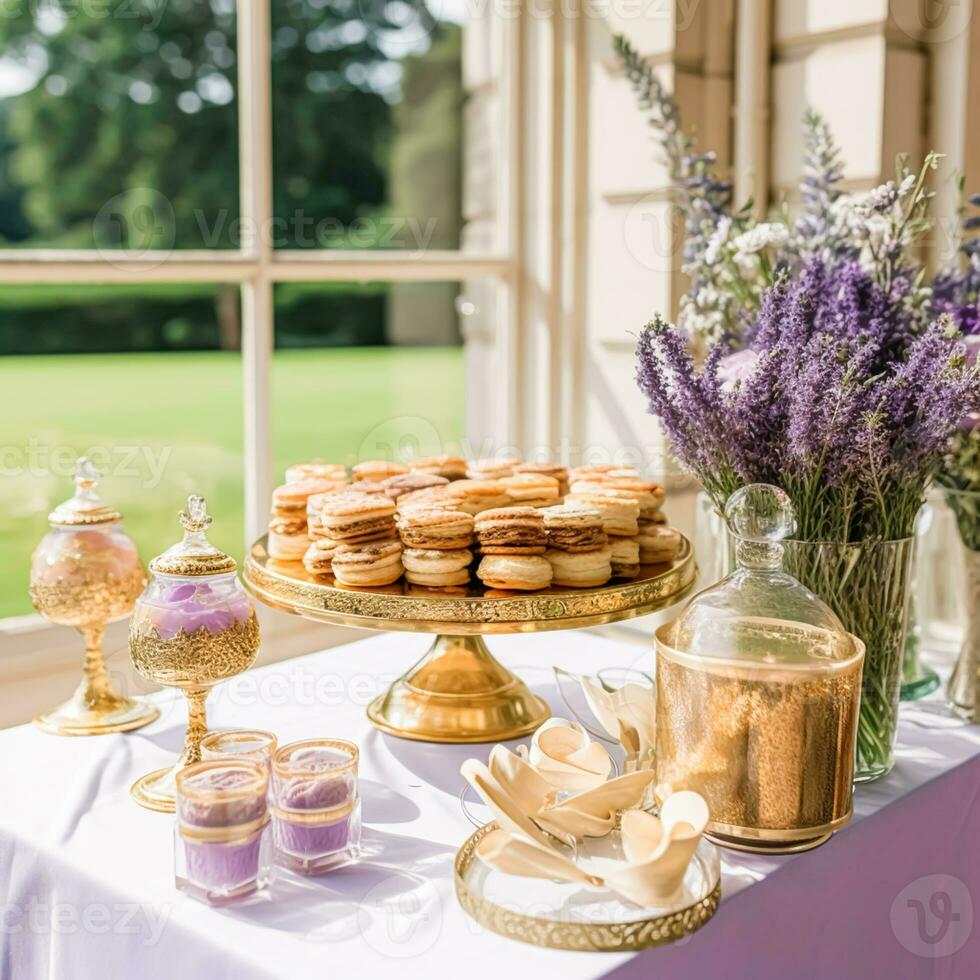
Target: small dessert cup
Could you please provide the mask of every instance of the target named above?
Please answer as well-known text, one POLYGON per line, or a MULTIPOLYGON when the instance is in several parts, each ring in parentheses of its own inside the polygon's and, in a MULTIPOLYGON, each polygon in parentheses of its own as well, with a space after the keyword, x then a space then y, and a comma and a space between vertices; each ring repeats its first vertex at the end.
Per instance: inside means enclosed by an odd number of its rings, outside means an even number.
POLYGON ((249 729, 237 729, 210 733, 201 742, 201 760, 218 759, 216 760, 247 759, 260 763, 268 771, 271 764, 271 758, 277 747, 277 737, 272 732, 249 729))
POLYGON ((242 900, 268 885, 270 878, 270 847, 266 830, 269 818, 267 804, 268 770, 262 763, 246 759, 206 760, 187 766, 176 774, 175 877, 176 888, 211 905, 222 905, 242 900))
POLYGON ((360 853, 361 822, 357 772, 358 747, 349 742, 332 739, 316 739, 291 743, 280 748, 273 755, 270 792, 275 864, 302 875, 316 875, 356 862, 360 853))

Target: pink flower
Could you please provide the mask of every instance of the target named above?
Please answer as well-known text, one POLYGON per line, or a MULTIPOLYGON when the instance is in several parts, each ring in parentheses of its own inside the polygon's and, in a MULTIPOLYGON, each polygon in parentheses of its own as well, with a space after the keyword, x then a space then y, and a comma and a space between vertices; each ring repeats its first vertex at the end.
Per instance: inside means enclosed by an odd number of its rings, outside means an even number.
POLYGON ((752 373, 759 358, 759 354, 754 351, 746 349, 727 355, 720 360, 718 367, 718 376, 723 390, 732 390, 738 383, 747 379, 752 373))
POLYGON ((966 347, 966 360, 968 365, 975 365, 980 357, 980 334, 972 334, 963 338, 963 342, 966 347))

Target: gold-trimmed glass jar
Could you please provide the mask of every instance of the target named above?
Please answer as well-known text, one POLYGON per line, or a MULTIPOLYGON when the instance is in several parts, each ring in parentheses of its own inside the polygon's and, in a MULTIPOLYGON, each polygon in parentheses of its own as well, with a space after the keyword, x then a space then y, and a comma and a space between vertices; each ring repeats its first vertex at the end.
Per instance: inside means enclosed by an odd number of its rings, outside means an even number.
POLYGON ((268 822, 267 794, 268 770, 259 761, 229 758, 195 763, 181 770, 176 777, 175 880, 177 888, 211 904, 220 905, 246 898, 265 886, 270 881, 270 863, 266 829, 268 822))
POLYGON ((151 809, 173 812, 176 772, 201 758, 200 743, 207 733, 206 700, 211 687, 248 669, 257 655, 260 639, 258 622, 246 592, 237 577, 235 560, 210 544, 205 534, 212 521, 203 497, 190 496, 187 510, 179 515, 184 531, 183 540, 149 562, 150 580, 136 607, 130 629, 130 652, 137 671, 151 681, 182 690, 188 702, 188 723, 183 751, 174 766, 149 773, 136 782, 130 791, 138 803, 151 809))
POLYGON ((722 845, 748 850, 772 852, 804 850, 822 843, 851 817, 852 787, 864 648, 823 601, 782 570, 783 540, 791 535, 795 521, 788 496, 775 487, 754 484, 732 495, 725 512, 736 539, 736 571, 691 599, 678 618, 657 630, 656 759, 658 794, 693 789, 707 800, 710 812, 709 835, 722 845))
POLYGON ((271 759, 277 748, 277 738, 275 734, 267 731, 254 729, 237 729, 210 733, 201 740, 201 760, 226 760, 236 758, 247 759, 258 762, 268 769, 271 764, 271 759))
POLYGON ((147 579, 135 545, 123 528, 121 513, 102 502, 97 491, 100 474, 86 456, 77 460, 74 496, 57 507, 49 516, 50 529, 31 556, 30 596, 35 609, 50 622, 78 629, 84 638, 86 649, 82 683, 67 702, 34 718, 36 726, 50 733, 64 735, 91 735, 128 731, 144 726, 158 717, 159 709, 145 700, 120 696, 110 682, 102 656, 102 640, 106 625, 129 616, 147 579))
POLYGON ((280 747, 273 756, 270 790, 275 863, 303 875, 316 875, 357 861, 360 851, 361 823, 358 784, 358 767, 359 753, 357 746, 344 740, 324 738, 296 742, 280 747))

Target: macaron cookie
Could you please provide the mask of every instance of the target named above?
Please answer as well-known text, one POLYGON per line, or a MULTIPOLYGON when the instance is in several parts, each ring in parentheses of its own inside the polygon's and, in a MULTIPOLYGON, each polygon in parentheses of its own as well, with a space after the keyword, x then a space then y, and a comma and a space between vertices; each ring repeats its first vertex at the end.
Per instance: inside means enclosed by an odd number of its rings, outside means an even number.
POLYGON ((333 555, 331 564, 335 580, 344 585, 358 587, 374 587, 391 585, 401 577, 404 571, 401 559, 402 546, 399 540, 384 540, 355 544, 345 544, 338 547, 333 555))
POLYGON ((552 477, 559 481, 559 495, 563 497, 569 491, 569 471, 566 466, 547 462, 523 462, 514 467, 514 475, 525 473, 552 477))
POLYGON ((559 503, 560 498, 559 481, 554 477, 538 474, 523 473, 504 478, 500 480, 514 504, 536 507, 547 507, 559 503))
POLYGON ((547 542, 544 520, 539 509, 525 506, 515 506, 488 510, 481 513, 475 518, 475 531, 480 551, 484 555, 504 554, 517 555, 539 555, 544 553, 547 542))
POLYGON ((317 576, 330 574, 332 570, 332 557, 338 547, 337 543, 326 538, 312 542, 303 557, 303 564, 310 573, 317 576))
POLYGON ((614 578, 633 579, 638 576, 640 568, 640 547, 636 538, 624 537, 616 537, 610 541, 612 574, 614 578))
POLYGON ((302 512, 300 517, 273 517, 269 524, 267 545, 270 558, 282 561, 298 561, 303 558, 310 543, 305 512, 302 512))
POLYGON ((429 550, 458 550, 470 548, 474 539, 474 518, 468 513, 447 508, 419 508, 400 512, 397 519, 397 526, 400 539, 406 548, 429 550))
POLYGON ((467 549, 456 549, 446 550, 405 548, 402 555, 406 581, 412 584, 434 588, 466 586, 470 579, 469 567, 473 559, 473 553, 467 549))
POLYGON ((657 525, 663 525, 668 523, 666 514, 661 509, 647 518, 640 518, 639 523, 639 533, 643 534, 645 528, 657 525))
POLYGON ((301 560, 309 544, 307 507, 309 498, 334 486, 336 482, 315 478, 307 478, 291 484, 285 484, 275 489, 272 496, 272 514, 268 530, 268 550, 271 558, 284 561, 301 560))
POLYGON ((590 492, 570 492, 565 499, 566 503, 579 505, 598 510, 602 518, 605 533, 610 536, 635 536, 638 532, 639 506, 634 496, 626 492, 604 488, 600 491, 590 492))
POLYGON ((379 482, 394 476, 406 474, 409 468, 393 461, 380 460, 370 460, 359 463, 352 467, 352 476, 355 483, 366 480, 379 482))
POLYGON ((680 534, 675 528, 664 525, 650 525, 636 538, 640 551, 640 563, 645 564, 653 564, 670 561, 676 558, 680 552, 682 539, 680 534))
POLYGON ((607 477, 614 478, 618 477, 631 478, 636 478, 640 476, 639 472, 634 468, 620 464, 586 464, 570 470, 568 482, 572 483, 583 480, 591 480, 597 477, 607 477))
POLYGON ((328 538, 346 543, 364 542, 395 537, 395 504, 384 494, 363 494, 353 489, 347 492, 328 495, 321 506, 320 517, 323 535, 328 538))
POLYGON ((295 483, 308 478, 316 478, 349 483, 347 468, 343 464, 329 463, 299 463, 288 467, 285 474, 285 483, 295 483))
POLYGON ((390 477, 382 481, 383 492, 391 499, 397 503, 402 496, 433 487, 444 487, 450 481, 445 477, 419 472, 411 472, 409 473, 390 477))
POLYGON ((534 591, 549 586, 552 580, 552 567, 549 561, 539 555, 506 554, 508 555, 491 554, 483 557, 477 569, 477 576, 489 589, 500 590, 534 591))
POLYGON ((449 455, 434 456, 418 458, 410 462, 411 472, 428 474, 443 477, 449 480, 455 480, 465 478, 467 471, 467 461, 461 457, 449 455))
POLYGON ((308 534, 311 539, 315 539, 323 535, 320 514, 320 509, 326 497, 333 493, 342 492, 349 488, 349 484, 337 482, 334 485, 334 489, 312 495, 308 498, 306 507, 308 527, 308 534))
POLYGON ((398 498, 397 505, 399 513, 415 509, 443 509, 454 510, 458 509, 456 500, 449 492, 446 486, 434 486, 408 492, 403 494, 398 498))
POLYGON ((466 477, 472 480, 496 480, 513 475, 515 468, 521 461, 515 457, 489 457, 473 460, 468 463, 466 477))
POLYGON ((503 507, 510 503, 510 498, 504 485, 496 480, 463 479, 452 482, 445 490, 455 502, 457 509, 465 511, 475 516, 485 510, 503 507))
POLYGON ((664 502, 666 493, 664 487, 657 483, 636 478, 605 476, 597 476, 590 480, 572 482, 570 489, 572 493, 587 492, 601 492, 607 488, 633 494, 640 507, 640 519, 650 518, 659 511, 664 502))
POLYGON ((541 509, 545 526, 548 548, 573 553, 594 551, 607 545, 607 537, 604 531, 602 517, 598 509, 570 504, 563 504, 541 509))
POLYGON ((576 588, 598 587, 607 583, 612 576, 611 556, 613 551, 609 545, 593 551, 572 553, 555 549, 546 550, 544 557, 551 563, 554 585, 576 588))
POLYGON ((312 477, 277 487, 272 493, 272 515, 283 517, 301 514, 305 516, 308 501, 311 496, 329 492, 337 488, 339 482, 312 477))

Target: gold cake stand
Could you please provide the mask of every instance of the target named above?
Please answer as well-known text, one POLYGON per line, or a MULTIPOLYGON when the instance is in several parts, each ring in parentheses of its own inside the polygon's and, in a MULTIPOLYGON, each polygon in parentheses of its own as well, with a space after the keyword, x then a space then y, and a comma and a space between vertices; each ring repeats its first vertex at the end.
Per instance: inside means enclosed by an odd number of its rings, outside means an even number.
POLYGON ((591 589, 550 588, 528 593, 487 590, 479 583, 450 594, 401 582, 389 587, 374 589, 343 587, 330 576, 311 576, 300 562, 284 562, 269 558, 265 536, 253 546, 243 569, 243 582, 254 595, 271 606, 320 622, 368 629, 438 634, 425 656, 368 706, 368 717, 377 728, 400 737, 438 743, 494 742, 521 737, 535 730, 551 714, 547 704, 493 657, 481 635, 568 629, 606 624, 657 611, 680 600, 692 588, 697 572, 692 545, 685 537, 677 560, 642 567, 638 578, 591 589))

